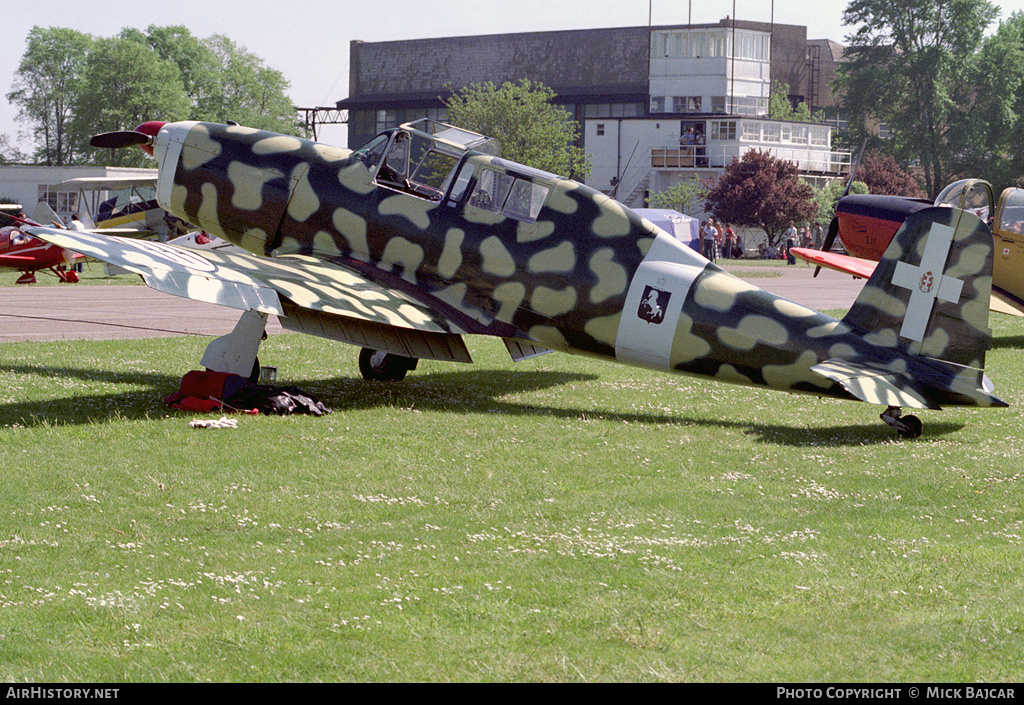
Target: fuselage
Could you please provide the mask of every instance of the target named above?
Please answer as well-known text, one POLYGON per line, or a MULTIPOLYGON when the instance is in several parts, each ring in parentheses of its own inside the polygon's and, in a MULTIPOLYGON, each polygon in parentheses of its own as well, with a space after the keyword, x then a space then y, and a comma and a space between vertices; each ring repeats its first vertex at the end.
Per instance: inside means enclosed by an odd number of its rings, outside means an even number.
POLYGON ((839 223, 839 234, 843 244, 849 254, 855 257, 877 261, 881 258, 896 232, 910 214, 933 205, 931 201, 921 199, 882 195, 852 195, 841 198, 836 207, 836 217, 839 223))
MULTIPOLYGON (((397 289, 444 314, 460 331, 519 339, 554 350, 607 358, 633 365, 776 389, 853 398, 844 387, 810 370, 813 366, 836 357, 867 361, 879 368, 929 370, 929 360, 906 356, 906 347, 893 335, 868 339, 842 322, 759 289, 731 275, 609 197, 579 183, 473 151, 456 149, 434 137, 396 131, 355 152, 246 128, 194 123, 173 123, 160 130, 154 149, 160 164, 158 200, 168 212, 259 255, 307 254, 350 267, 368 278, 397 289)), ((940 400, 949 404, 978 402, 951 391, 940 400)))

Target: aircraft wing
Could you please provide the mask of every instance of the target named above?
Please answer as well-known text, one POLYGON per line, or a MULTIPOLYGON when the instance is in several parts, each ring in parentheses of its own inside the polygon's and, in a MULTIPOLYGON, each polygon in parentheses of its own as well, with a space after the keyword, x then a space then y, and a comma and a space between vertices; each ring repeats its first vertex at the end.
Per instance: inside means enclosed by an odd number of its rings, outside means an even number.
POLYGON ((37 261, 35 258, 15 255, 0 255, 0 267, 15 268, 19 268, 32 265, 37 261))
MULTIPOLYGON (((874 261, 856 258, 845 255, 805 248, 791 248, 791 252, 797 257, 809 263, 865 279, 869 278, 877 265, 874 261)), ((993 284, 990 302, 990 310, 999 313, 1020 317, 1024 317, 1024 302, 993 284)))
POLYGON ((155 187, 157 183, 157 169, 150 169, 148 173, 129 176, 95 177, 86 177, 70 179, 48 187, 50 192, 76 192, 80 190, 120 190, 150 186, 155 187))
POLYGON ((877 262, 853 257, 846 255, 806 248, 791 248, 790 252, 795 256, 810 263, 861 278, 868 279, 876 267, 877 262))
POLYGON ((1016 297, 993 284, 990 305, 990 310, 996 312, 1019 317, 1024 316, 1024 301, 1016 297))
POLYGON ((138 238, 146 238, 156 235, 155 231, 144 229, 122 228, 88 228, 89 232, 102 234, 109 236, 116 236, 138 238))
POLYGON ((252 310, 286 317, 305 309, 321 314, 375 324, 376 330, 397 328, 432 334, 450 335, 462 332, 441 315, 401 293, 370 281, 344 267, 318 259, 299 255, 288 255, 276 258, 259 257, 251 254, 225 253, 181 247, 150 241, 93 234, 89 232, 33 227, 24 229, 35 237, 141 275, 149 286, 162 292, 243 310, 252 310))

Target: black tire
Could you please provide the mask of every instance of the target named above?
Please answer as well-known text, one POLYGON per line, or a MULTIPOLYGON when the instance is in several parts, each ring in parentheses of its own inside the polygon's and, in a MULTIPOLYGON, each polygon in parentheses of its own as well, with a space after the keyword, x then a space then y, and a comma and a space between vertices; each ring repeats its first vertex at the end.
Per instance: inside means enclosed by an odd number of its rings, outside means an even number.
POLYGON ((912 415, 900 417, 899 422, 908 428, 905 430, 898 430, 898 434, 904 438, 917 438, 921 436, 923 429, 923 425, 918 417, 912 415))
POLYGON ((382 352, 366 348, 362 348, 359 355, 359 370, 364 380, 373 381, 398 382, 404 379, 408 371, 415 368, 417 359, 382 352))

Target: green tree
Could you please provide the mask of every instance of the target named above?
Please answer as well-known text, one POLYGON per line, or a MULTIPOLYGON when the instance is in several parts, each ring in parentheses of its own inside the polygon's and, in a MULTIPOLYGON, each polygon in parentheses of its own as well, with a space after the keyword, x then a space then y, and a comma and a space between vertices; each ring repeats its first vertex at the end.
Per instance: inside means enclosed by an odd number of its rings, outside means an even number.
POLYGON ((172 61, 178 68, 186 97, 191 107, 189 119, 201 120, 206 118, 209 104, 215 101, 218 86, 217 73, 218 61, 212 50, 202 41, 191 34, 190 30, 181 25, 161 27, 150 25, 143 40, 161 59, 172 61))
POLYGON ((0 164, 13 164, 26 163, 29 157, 23 153, 16 145, 12 144, 8 135, 4 134, 0 136, 0 164))
POLYGON ((246 126, 294 135, 300 134, 300 126, 295 109, 285 92, 290 85, 281 72, 265 66, 262 59, 236 44, 225 35, 213 35, 203 43, 211 52, 215 62, 215 79, 209 94, 198 101, 196 108, 201 119, 222 122, 233 121, 246 126))
POLYGON ((41 28, 36 26, 29 32, 26 49, 15 75, 11 91, 6 98, 19 108, 19 118, 31 124, 38 147, 35 157, 38 162, 48 165, 73 164, 77 146, 74 141, 68 139, 68 129, 85 59, 93 41, 89 35, 66 28, 41 28))
MULTIPOLYGON (((34 160, 39 163, 61 165, 90 161, 120 165, 148 164, 137 150, 94 150, 88 147, 89 136, 101 131, 133 128, 142 121, 192 119, 225 122, 229 121, 290 134, 299 134, 300 128, 294 108, 285 94, 288 84, 281 73, 264 65, 262 60, 219 34, 201 41, 182 26, 159 27, 151 25, 146 32, 128 27, 111 39, 99 39, 65 28, 33 28, 7 100, 19 107, 19 120, 28 124, 37 146, 34 160)), ((0 158, 11 160, 20 156, 6 144, 0 158)))
MULTIPOLYGON (((834 180, 823 187, 810 186, 816 211, 810 222, 828 224, 834 216, 836 204, 846 191, 846 182, 842 180, 834 180)), ((854 180, 850 186, 848 194, 869 194, 869 188, 864 182, 854 180)))
POLYGON ((987 37, 978 55, 973 79, 978 97, 977 106, 967 115, 954 132, 952 141, 955 168, 961 176, 984 178, 997 185, 1010 185, 1024 173, 1024 70, 1024 13, 1017 12, 999 26, 996 32, 987 37))
POLYGON ((777 245, 791 221, 795 223, 809 222, 817 215, 817 208, 814 202, 812 188, 800 180, 797 165, 791 161, 777 159, 767 152, 751 149, 740 159, 734 159, 707 195, 705 207, 720 221, 760 228, 766 233, 769 245, 777 245))
POLYGON ((925 196, 916 179, 901 167, 892 156, 876 150, 868 150, 864 154, 855 174, 858 183, 862 182, 867 187, 865 193, 880 195, 892 195, 916 198, 925 196))
MULTIPOLYGON (((988 0, 851 0, 842 18, 845 25, 858 27, 847 39, 848 45, 837 85, 853 124, 884 123, 892 133, 892 153, 900 162, 919 161, 928 194, 934 197, 956 170, 954 155, 959 133, 971 122, 971 116, 988 97, 980 94, 975 83, 978 78, 985 31, 999 12, 988 0)), ((1003 73, 987 89, 1005 93, 1007 76, 1003 73)))
POLYGON ((590 173, 591 165, 584 151, 576 145, 579 138, 579 125, 562 109, 550 103, 555 93, 542 84, 523 79, 517 84, 507 82, 498 87, 491 83, 475 84, 465 87, 451 96, 446 102, 450 123, 498 139, 500 143, 503 157, 522 164, 582 181, 590 173))
POLYGON ((823 122, 823 115, 819 113, 812 113, 806 102, 802 101, 795 105, 790 101, 789 96, 790 89, 789 85, 773 80, 771 96, 769 103, 769 118, 793 122, 823 122))
MULTIPOLYGON (((144 43, 122 36, 96 41, 87 58, 75 108, 73 131, 78 142, 87 146, 90 135, 100 132, 131 129, 143 122, 155 119, 170 121, 183 119, 189 115, 178 68, 173 62, 161 59, 144 43)), ((91 150, 92 157, 110 165, 133 166, 148 164, 139 150, 91 150)))
POLYGON ((672 209, 697 218, 704 213, 704 201, 710 189, 709 185, 701 181, 696 175, 680 182, 664 191, 652 194, 648 200, 650 207, 672 209))

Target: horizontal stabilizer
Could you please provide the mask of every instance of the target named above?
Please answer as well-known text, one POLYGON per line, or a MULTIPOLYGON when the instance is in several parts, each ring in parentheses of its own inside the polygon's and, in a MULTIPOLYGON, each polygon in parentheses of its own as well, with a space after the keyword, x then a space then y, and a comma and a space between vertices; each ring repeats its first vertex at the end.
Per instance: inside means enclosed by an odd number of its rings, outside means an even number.
MULTIPOLYGON (((815 265, 868 280, 878 264, 872 261, 840 254, 804 248, 793 248, 789 250, 798 258, 815 265)), ((992 293, 990 301, 990 311, 1006 315, 1024 317, 1024 301, 993 284, 992 293)))
POLYGON ((858 399, 873 404, 924 409, 938 409, 937 405, 929 401, 923 390, 906 375, 886 370, 875 369, 843 360, 831 359, 813 366, 811 370, 830 380, 838 383, 858 399))

